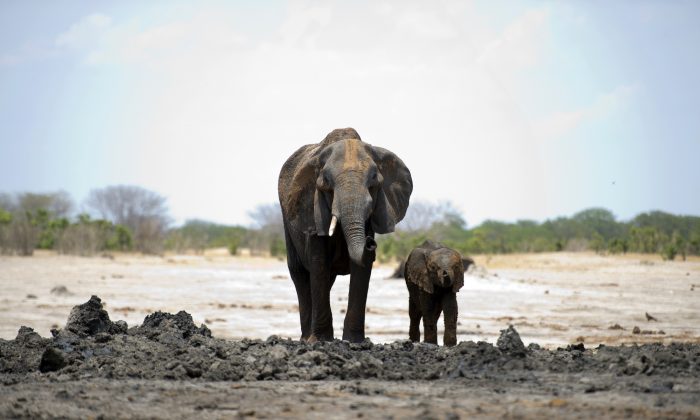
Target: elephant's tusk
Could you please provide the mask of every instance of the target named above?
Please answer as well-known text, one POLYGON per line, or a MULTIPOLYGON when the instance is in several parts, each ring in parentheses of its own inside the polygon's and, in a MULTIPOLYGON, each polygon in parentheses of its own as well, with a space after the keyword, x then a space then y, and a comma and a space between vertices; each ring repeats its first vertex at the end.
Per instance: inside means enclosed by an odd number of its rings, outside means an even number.
POLYGON ((328 236, 333 236, 334 232, 337 222, 337 217, 334 215, 333 215, 331 220, 329 229, 328 234, 328 236))

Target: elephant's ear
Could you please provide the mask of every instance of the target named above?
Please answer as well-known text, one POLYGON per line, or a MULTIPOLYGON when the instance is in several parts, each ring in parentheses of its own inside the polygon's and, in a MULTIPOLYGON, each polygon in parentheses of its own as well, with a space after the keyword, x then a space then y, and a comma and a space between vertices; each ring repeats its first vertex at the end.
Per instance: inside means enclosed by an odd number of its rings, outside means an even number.
POLYGON ((470 266, 475 264, 474 260, 470 257, 463 257, 462 260, 463 272, 467 272, 470 266))
POLYGON ((377 194, 375 206, 371 220, 374 232, 381 234, 393 232, 397 223, 403 219, 409 204, 409 200, 413 186, 410 172, 400 158, 393 153, 385 149, 372 146, 373 156, 381 176, 382 181, 377 194))
POLYGON ((426 292, 432 294, 434 290, 427 268, 427 256, 425 251, 419 248, 412 251, 407 260, 405 266, 405 278, 409 281, 417 285, 421 289, 426 292))
POLYGON ((328 201, 325 194, 316 187, 314 195, 314 218, 316 230, 316 234, 319 236, 327 236, 331 220, 331 205, 328 201))
MULTIPOLYGON (((456 270, 455 271, 455 279, 453 283, 453 290, 455 293, 459 291, 464 285, 464 272, 458 269, 456 270)), ((461 267, 456 267, 459 268, 461 267)))
POLYGON ((318 174, 319 161, 318 156, 320 148, 316 145, 306 145, 295 152, 284 165, 289 168, 286 172, 284 167, 281 176, 286 173, 286 179, 280 179, 280 191, 284 192, 283 207, 285 214, 290 220, 296 220, 301 230, 314 230, 316 224, 313 219, 316 215, 312 210, 311 206, 316 206, 317 199, 314 194, 316 190, 316 181, 318 174))

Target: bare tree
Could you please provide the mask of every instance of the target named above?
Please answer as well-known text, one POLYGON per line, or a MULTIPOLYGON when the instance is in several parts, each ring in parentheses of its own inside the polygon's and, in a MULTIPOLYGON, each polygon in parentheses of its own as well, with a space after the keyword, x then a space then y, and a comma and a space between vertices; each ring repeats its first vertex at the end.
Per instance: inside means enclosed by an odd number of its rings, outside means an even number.
POLYGON ((91 256, 102 250, 106 239, 106 232, 94 224, 86 223, 75 223, 66 229, 59 238, 56 245, 56 249, 59 253, 66 254, 74 254, 84 256, 91 256))
POLYGON ((17 194, 17 206, 23 211, 29 211, 35 213, 40 210, 47 210, 54 218, 69 217, 74 207, 74 203, 70 195, 64 191, 49 193, 36 193, 26 192, 17 194))
POLYGON ((14 211, 16 206, 15 201, 12 195, 8 193, 2 192, 4 193, 0 193, 0 209, 2 209, 10 213, 14 211))
POLYGON ((160 252, 167 226, 171 223, 165 198, 157 193, 137 186, 119 185, 91 190, 85 202, 86 206, 103 218, 117 224, 128 227, 133 234, 134 244, 139 251, 150 253, 160 252))
POLYGON ((284 252, 285 248, 284 241, 284 230, 281 209, 279 203, 273 203, 269 204, 261 204, 247 214, 253 221, 252 228, 246 240, 248 246, 255 252, 268 252, 274 256, 281 256, 284 252))
POLYGON ((71 196, 65 191, 56 191, 58 192, 42 193, 21 192, 14 194, 4 193, 0 194, 0 208, 15 214, 28 212, 35 213, 41 210, 48 211, 54 218, 69 217, 74 208, 74 202, 71 196))
POLYGON ((442 202, 434 203, 427 201, 418 200, 411 202, 404 218, 397 227, 398 230, 409 232, 425 231, 438 222, 443 222, 452 214, 460 214, 450 202, 442 202))
POLYGON ((283 225, 281 209, 279 203, 271 203, 269 204, 259 204, 253 210, 248 212, 249 217, 253 220, 253 226, 251 227, 258 229, 268 227, 276 227, 283 230, 283 225))

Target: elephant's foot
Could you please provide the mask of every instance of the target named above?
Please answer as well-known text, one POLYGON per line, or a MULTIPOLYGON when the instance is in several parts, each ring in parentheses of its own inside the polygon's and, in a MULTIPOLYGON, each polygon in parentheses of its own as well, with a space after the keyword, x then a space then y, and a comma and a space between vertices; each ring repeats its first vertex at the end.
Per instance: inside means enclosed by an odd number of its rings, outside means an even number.
POLYGON ((435 344, 437 345, 438 343, 437 338, 437 334, 431 334, 427 332, 424 335, 424 342, 426 343, 435 344))
POLYGON ((450 336, 445 336, 443 342, 444 340, 444 346, 449 346, 447 347, 455 346, 457 341, 456 339, 456 335, 452 335, 450 336))
POLYGON ((430 323, 426 323, 425 325, 424 323, 424 342, 427 343, 436 344, 438 343, 437 338, 438 338, 437 331, 437 326, 434 324, 430 323))
POLYGON ((343 335, 343 340, 346 341, 354 343, 359 343, 363 342, 365 338, 364 333, 364 331, 360 331, 344 330, 343 335))
POLYGON ((409 337, 410 341, 415 342, 419 342, 420 340, 420 332, 418 328, 411 328, 409 331, 409 337))
POLYGON ((328 335, 328 334, 313 334, 305 341, 309 344, 312 344, 321 341, 333 341, 334 337, 333 338, 333 334, 328 335))

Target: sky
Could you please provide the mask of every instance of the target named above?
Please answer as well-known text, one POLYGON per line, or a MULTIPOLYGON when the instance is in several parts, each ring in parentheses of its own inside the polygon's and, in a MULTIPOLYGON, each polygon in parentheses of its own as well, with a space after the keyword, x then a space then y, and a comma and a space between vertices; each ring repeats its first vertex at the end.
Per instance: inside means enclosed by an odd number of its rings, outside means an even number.
POLYGON ((472 227, 488 219, 509 221, 567 216, 588 207, 605 207, 624 221, 643 211, 661 210, 679 214, 700 215, 700 1, 352 1, 74 1, 50 2, 9 0, 0 3, 0 192, 67 190, 80 204, 91 189, 120 184, 136 184, 165 195, 176 224, 192 217, 230 224, 249 224, 249 211, 259 204, 277 202, 277 178, 283 162, 300 146, 321 141, 333 128, 354 127, 365 142, 394 151, 410 169, 415 186, 411 200, 451 201, 472 227))

